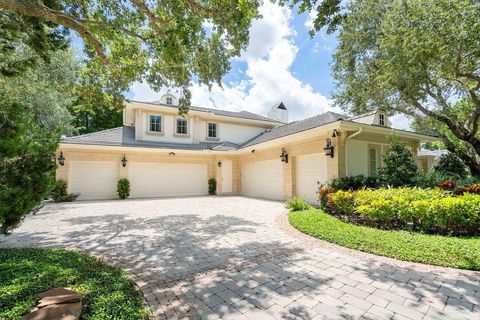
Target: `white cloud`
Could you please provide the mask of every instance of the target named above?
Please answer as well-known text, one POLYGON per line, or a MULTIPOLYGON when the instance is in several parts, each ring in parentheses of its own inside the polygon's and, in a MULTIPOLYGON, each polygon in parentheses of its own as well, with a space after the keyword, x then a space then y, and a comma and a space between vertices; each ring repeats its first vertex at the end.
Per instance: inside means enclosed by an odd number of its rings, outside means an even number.
MULTIPOLYGON (((290 120, 298 120, 333 109, 330 100, 315 90, 307 83, 303 83, 292 74, 290 68, 295 60, 299 49, 294 42, 295 31, 292 22, 292 13, 290 9, 265 1, 261 8, 262 19, 256 21, 252 24, 249 45, 238 60, 246 63, 245 73, 241 75, 243 79, 238 83, 230 84, 222 83, 223 89, 217 86, 213 86, 210 92, 207 87, 196 84, 192 86, 192 104, 198 106, 220 108, 230 110, 245 110, 265 115, 272 106, 283 101, 289 111, 290 120)), ((136 83, 131 88, 134 100, 156 100, 162 95, 154 92, 146 84, 136 83)))
POLYGON ((406 116, 402 114, 397 114, 391 117, 390 118, 391 124, 393 128, 405 130, 411 130, 411 128, 410 126, 412 121, 411 120, 411 119, 406 116))

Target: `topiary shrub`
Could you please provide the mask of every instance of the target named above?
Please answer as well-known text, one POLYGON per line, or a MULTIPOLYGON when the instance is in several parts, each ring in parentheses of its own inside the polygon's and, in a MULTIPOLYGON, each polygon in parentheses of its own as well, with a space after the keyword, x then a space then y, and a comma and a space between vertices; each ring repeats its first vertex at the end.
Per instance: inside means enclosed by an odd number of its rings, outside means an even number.
POLYGON ((383 157, 384 166, 379 169, 379 177, 381 182, 385 185, 394 187, 415 186, 418 180, 419 170, 413 158, 412 152, 407 148, 405 144, 399 141, 394 136, 390 136, 390 145, 383 157))
POLYGON ((120 199, 126 199, 129 197, 131 188, 129 180, 127 178, 123 178, 119 180, 117 184, 117 192, 120 199))
POLYGON ((208 181, 208 192, 210 195, 214 195, 216 194, 217 182, 215 178, 210 178, 208 181))
POLYGON ((68 193, 68 185, 66 181, 64 180, 56 180, 54 184, 50 194, 52 198, 55 202, 70 202, 76 200, 80 194, 76 193, 68 193))
POLYGON ((287 201, 286 204, 286 208, 290 210, 291 211, 301 211, 310 209, 311 207, 306 201, 306 199, 302 197, 293 197, 293 198, 287 201))

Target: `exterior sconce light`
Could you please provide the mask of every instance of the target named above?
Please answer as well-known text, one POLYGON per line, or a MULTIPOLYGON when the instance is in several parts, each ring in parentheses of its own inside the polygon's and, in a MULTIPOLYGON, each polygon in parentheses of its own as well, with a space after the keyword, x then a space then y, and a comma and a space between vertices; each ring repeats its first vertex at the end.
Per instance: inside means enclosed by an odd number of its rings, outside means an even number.
POLYGON ((175 156, 175 153, 174 152, 170 152, 169 155, 170 156, 175 156))
POLYGON ((332 138, 336 138, 336 137, 340 136, 340 132, 336 129, 334 129, 332 134, 332 138))
POLYGON ((254 154, 256 150, 254 148, 253 150, 252 148, 251 153, 254 154))
POLYGON ((65 157, 63 155, 63 151, 61 151, 60 155, 57 159, 59 164, 62 166, 64 166, 65 162, 65 157))
POLYGON ((126 167, 128 160, 126 158, 125 153, 124 156, 122 160, 121 161, 123 167, 126 167))
POLYGON ((330 156, 332 159, 334 156, 334 147, 331 142, 331 140, 332 139, 328 138, 326 140, 326 146, 324 148, 325 154, 326 156, 330 156))
POLYGON ((282 153, 280 154, 280 158, 282 162, 288 163, 288 154, 285 148, 282 148, 282 153))
POLYGON ((218 167, 222 167, 222 162, 220 161, 217 163, 218 167))

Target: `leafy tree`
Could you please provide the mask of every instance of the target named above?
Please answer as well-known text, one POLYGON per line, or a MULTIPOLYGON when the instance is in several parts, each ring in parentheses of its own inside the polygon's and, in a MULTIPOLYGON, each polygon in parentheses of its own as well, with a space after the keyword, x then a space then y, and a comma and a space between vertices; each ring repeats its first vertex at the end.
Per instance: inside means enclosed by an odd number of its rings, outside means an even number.
POLYGON ((53 178, 51 174, 56 166, 52 155, 58 141, 58 133, 48 130, 33 121, 34 115, 31 109, 26 105, 11 101, 0 88, 0 233, 6 234, 18 225, 26 214, 36 208, 48 192, 50 183, 53 178))
POLYGON ((330 26, 332 30, 338 30, 339 45, 334 57, 333 74, 337 82, 334 97, 337 104, 355 113, 360 113, 380 107, 391 113, 401 113, 430 125, 445 141, 447 148, 454 150, 468 165, 473 174, 480 175, 480 137, 478 133, 480 114, 480 50, 480 25, 479 20, 480 2, 475 0, 388 0, 320 1, 320 7, 315 6, 315 1, 299 0, 301 7, 308 11, 317 8, 318 14, 314 31, 323 26, 330 26), (460 99, 470 100, 469 106, 460 112, 455 106, 460 99))
POLYGON ((248 42, 249 28, 252 20, 258 16, 258 0, 229 1, 213 0, 204 1, 192 0, 150 1, 138 0, 120 1, 108 0, 98 1, 92 0, 74 1, 60 0, 52 1, 34 0, 30 1, 12 0, 1 0, 0 10, 26 17, 32 17, 73 31, 84 40, 89 77, 95 80, 102 91, 111 92, 113 96, 119 96, 127 89, 131 82, 144 78, 155 89, 165 86, 173 86, 183 88, 184 93, 179 102, 181 113, 188 111, 190 96, 188 88, 194 78, 204 84, 220 83, 221 78, 229 69, 229 58, 239 55, 248 42))
POLYGON ((383 167, 379 169, 379 178, 384 184, 395 187, 408 186, 415 186, 419 172, 418 168, 413 158, 413 155, 410 149, 408 149, 404 143, 400 142, 397 138, 392 136, 390 138, 390 144, 383 156, 383 167))
MULTIPOLYGON (((53 156, 61 133, 68 133, 71 129, 71 117, 66 107, 74 101, 75 72, 76 68, 71 52, 54 51, 47 61, 38 57, 27 67, 12 74, 0 74, 0 233, 6 234, 18 225, 22 221, 23 217, 37 207, 47 195, 54 176, 55 160, 53 156)), ((23 54, 28 57, 36 55, 30 49, 24 49, 23 54)), ((18 49, 17 55, 22 56, 22 49, 18 49)))

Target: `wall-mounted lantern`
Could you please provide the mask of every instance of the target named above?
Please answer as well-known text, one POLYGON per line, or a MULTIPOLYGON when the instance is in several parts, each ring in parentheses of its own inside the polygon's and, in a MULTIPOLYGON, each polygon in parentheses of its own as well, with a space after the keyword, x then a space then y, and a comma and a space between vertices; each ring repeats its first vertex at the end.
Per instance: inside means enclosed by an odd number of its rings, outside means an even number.
POLYGON ((332 134, 332 138, 336 138, 336 137, 340 136, 340 131, 339 131, 336 129, 334 129, 332 134))
POLYGON ((256 150, 254 148, 253 150, 252 148, 251 153, 254 154, 256 150))
POLYGON ((334 156, 334 147, 331 142, 331 140, 332 139, 328 138, 326 140, 326 146, 324 148, 325 154, 326 156, 330 156, 332 159, 334 156))
POLYGON ((121 161, 123 167, 126 167, 128 160, 126 158, 125 153, 124 156, 121 161))
POLYGON ((217 163, 218 167, 222 167, 222 162, 220 161, 217 163))
POLYGON ((285 148, 282 148, 282 153, 280 154, 280 158, 282 162, 288 163, 288 154, 285 148))
POLYGON ((170 156, 175 156, 175 153, 174 152, 170 152, 169 155, 170 156))
POLYGON ((63 155, 63 151, 61 151, 60 155, 57 159, 59 164, 62 166, 64 166, 65 162, 65 157, 63 155))

